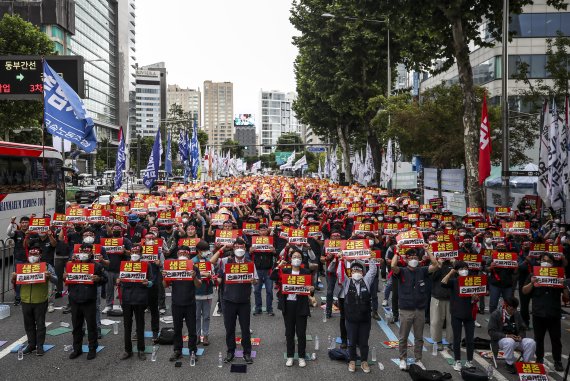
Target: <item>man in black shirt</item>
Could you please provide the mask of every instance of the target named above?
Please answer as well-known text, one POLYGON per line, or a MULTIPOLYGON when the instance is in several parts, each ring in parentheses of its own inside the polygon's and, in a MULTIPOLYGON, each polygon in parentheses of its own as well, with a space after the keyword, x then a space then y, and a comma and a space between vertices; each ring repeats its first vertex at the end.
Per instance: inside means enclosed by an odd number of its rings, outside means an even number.
MULTIPOLYGON (((7 236, 13 239, 14 243, 14 257, 15 265, 20 264, 27 263, 27 258, 24 245, 24 242, 29 225, 29 217, 25 216, 20 218, 20 223, 19 227, 16 223, 16 217, 12 217, 10 224, 7 230, 7 236)), ((15 289, 15 297, 14 306, 17 306, 21 304, 20 292, 21 286, 16 284, 15 289)))

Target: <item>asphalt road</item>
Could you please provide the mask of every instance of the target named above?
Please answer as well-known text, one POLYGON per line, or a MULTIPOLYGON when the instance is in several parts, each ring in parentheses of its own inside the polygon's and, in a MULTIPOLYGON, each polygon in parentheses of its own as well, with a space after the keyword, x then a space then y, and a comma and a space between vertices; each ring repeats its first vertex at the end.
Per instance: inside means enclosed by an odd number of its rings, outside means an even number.
MULTIPOLYGON (((71 332, 56 336, 47 336, 46 343, 56 345, 42 357, 27 354, 23 361, 17 361, 17 354, 8 352, 17 342, 23 343, 26 339, 19 307, 11 306, 11 317, 0 320, 0 341, 8 341, 0 347, 0 380, 15 380, 19 379, 42 380, 159 380, 166 377, 170 380, 188 379, 195 376, 201 379, 260 380, 309 380, 370 379, 411 380, 392 360, 397 358, 397 349, 386 349, 380 343, 389 339, 390 332, 397 336, 397 326, 390 323, 384 331, 374 320, 370 338, 370 348, 375 347, 379 361, 384 365, 383 371, 374 363, 371 374, 364 374, 358 366, 356 374, 350 374, 345 363, 330 360, 326 354, 327 338, 339 336, 339 318, 335 315, 324 324, 321 309, 312 309, 313 316, 309 318, 307 332, 313 339, 306 344, 308 353, 314 352, 314 338, 318 335, 320 342, 320 350, 316 352, 317 360, 308 362, 306 369, 299 368, 296 361, 293 368, 286 368, 284 359, 285 345, 283 320, 278 310, 273 318, 266 314, 251 317, 252 337, 261 339, 260 345, 252 347, 257 353, 254 364, 247 367, 247 374, 230 373, 230 366, 226 364, 218 369, 218 353, 225 355, 225 334, 222 317, 212 317, 210 335, 211 345, 206 347, 204 355, 200 357, 195 367, 191 367, 188 357, 183 360, 182 368, 175 368, 173 363, 168 361, 172 350, 170 346, 160 346, 157 362, 152 362, 149 354, 144 362, 134 357, 125 361, 118 360, 123 351, 123 326, 119 322, 119 334, 114 336, 112 329, 99 343, 103 348, 95 360, 87 361, 85 354, 74 360, 67 359, 69 352, 64 352, 64 345, 71 344, 71 332)), ((461 380, 460 376, 446 360, 453 356, 445 350, 432 357, 431 347, 427 343, 422 362, 429 368, 451 373, 454 380, 461 380)), ((59 327, 61 321, 71 323, 71 314, 63 315, 60 309, 47 315, 46 321, 51 323, 47 330, 59 327)), ((570 348, 569 320, 563 320, 562 325, 563 352, 567 353, 570 348)), ((505 371, 503 362, 499 360, 499 368, 494 378, 500 381, 519 379, 505 371)), ((477 318, 484 327, 476 329, 475 336, 487 338, 486 328, 488 313, 477 318)), ((485 368, 490 362, 475 354, 475 362, 485 368)), ((562 375, 552 371, 549 376, 554 380, 562 380, 562 375)), ((146 313, 146 329, 150 331, 150 314, 146 313)), ((64 306, 64 298, 56 301, 56 306, 64 306)), ((429 336, 429 326, 425 325, 424 336, 429 336)), ((552 361, 552 356, 546 355, 547 364, 552 361)), ((550 344, 547 338, 546 351, 550 352, 550 344)), ((243 359, 235 359, 234 363, 244 363, 243 359)), ((13 295, 7 295, 7 300, 13 300, 13 295)), ((317 296, 323 296, 325 292, 319 292, 317 296)), ((113 317, 109 319, 119 320, 123 318, 113 317)), ((152 345, 149 338, 146 345, 152 345)), ((564 366, 568 358, 564 356, 564 366)), ((411 347, 409 353, 413 354, 411 347)))

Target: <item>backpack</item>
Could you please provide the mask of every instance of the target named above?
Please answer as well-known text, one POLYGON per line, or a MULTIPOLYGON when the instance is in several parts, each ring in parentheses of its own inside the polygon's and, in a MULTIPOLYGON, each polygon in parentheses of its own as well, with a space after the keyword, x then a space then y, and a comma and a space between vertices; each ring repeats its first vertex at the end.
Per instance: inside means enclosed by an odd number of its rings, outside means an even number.
POLYGON ((107 316, 119 317, 124 315, 122 309, 112 309, 107 312, 107 316))
POLYGON ((408 370, 408 372, 411 377, 413 381, 436 381, 451 380, 453 376, 449 373, 443 373, 439 371, 435 370, 424 370, 419 366, 415 364, 410 364, 408 370))
POLYGON ((462 379, 466 381, 487 381, 489 378, 486 372, 482 369, 478 367, 472 367, 468 368, 462 368, 461 373, 462 379))
POLYGON ((162 327, 160 331, 158 339, 158 344, 163 345, 172 345, 173 343, 174 333, 174 329, 171 327, 162 327))
MULTIPOLYGON (((479 349, 488 350, 490 347, 491 342, 490 339, 486 339, 478 337, 473 338, 474 345, 474 349, 479 349)), ((461 346, 464 347, 466 346, 466 342, 464 337, 461 342, 461 346)))
POLYGON ((348 350, 344 349, 336 348, 332 349, 331 348, 328 352, 329 357, 331 360, 335 360, 347 362, 349 361, 349 355, 348 350))

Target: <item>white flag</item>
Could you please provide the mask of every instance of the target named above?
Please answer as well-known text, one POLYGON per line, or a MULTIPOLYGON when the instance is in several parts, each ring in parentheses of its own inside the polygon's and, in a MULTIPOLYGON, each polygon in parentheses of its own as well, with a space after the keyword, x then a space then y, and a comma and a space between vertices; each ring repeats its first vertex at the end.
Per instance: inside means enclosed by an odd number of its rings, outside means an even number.
POLYGON ((330 165, 329 154, 327 153, 326 157, 325 155, 324 172, 324 178, 330 178, 330 165))
POLYGON ((322 171, 320 158, 319 157, 318 168, 318 172, 317 172, 319 180, 320 179, 322 179, 322 171))
POLYGON ((551 122, 551 114, 550 114, 548 101, 545 101, 543 107, 543 124, 541 128, 539 152, 539 166, 538 164, 539 173, 537 187, 537 192, 545 204, 546 208, 550 206, 548 177, 549 145, 549 130, 551 122))
POLYGON ((330 181, 333 183, 338 183, 338 167, 337 152, 337 148, 335 147, 331 153, 330 164, 330 181))
POLYGON ((251 168, 251 172, 254 173, 256 173, 256 171, 261 169, 261 161, 259 161, 254 163, 253 163, 251 168))
POLYGON ((280 166, 280 170, 290 169, 293 167, 293 163, 295 156, 296 151, 293 151, 291 155, 292 156, 289 156, 287 160, 284 164, 280 166))
POLYGON ((562 161, 563 166, 564 184, 564 193, 567 199, 570 195, 570 190, 567 188, 570 184, 570 155, 569 148, 570 144, 569 123, 569 97, 565 96, 565 102, 564 113, 562 118, 561 139, 562 161))
POLYGON ((555 101, 553 101, 551 116, 551 122, 549 132, 549 143, 548 171, 549 197, 552 209, 557 210, 563 207, 564 202, 563 195, 563 172, 561 148, 559 138, 559 115, 558 115, 555 101))
POLYGON ((364 164, 363 179, 365 185, 366 185, 371 182, 371 181, 374 177, 374 164, 370 145, 367 143, 366 151, 366 155, 364 164))
POLYGON ((303 168, 303 166, 307 165, 307 162, 305 154, 303 157, 298 160, 295 164, 293 168, 295 171, 303 168))
POLYGON ((389 138, 385 156, 383 161, 382 172, 382 176, 383 186, 387 187, 389 182, 392 178, 394 171, 394 166, 392 150, 392 142, 389 138))

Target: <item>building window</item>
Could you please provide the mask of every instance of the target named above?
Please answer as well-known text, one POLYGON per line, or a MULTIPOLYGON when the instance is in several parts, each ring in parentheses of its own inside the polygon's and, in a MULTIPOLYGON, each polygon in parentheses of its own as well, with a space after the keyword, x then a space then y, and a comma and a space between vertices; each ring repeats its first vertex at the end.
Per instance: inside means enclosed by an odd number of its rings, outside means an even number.
POLYGON ((561 31, 564 36, 570 36, 570 12, 555 12, 553 13, 525 13, 517 15, 511 15, 512 19, 510 27, 511 32, 515 32, 515 37, 556 37, 558 32, 561 31))

